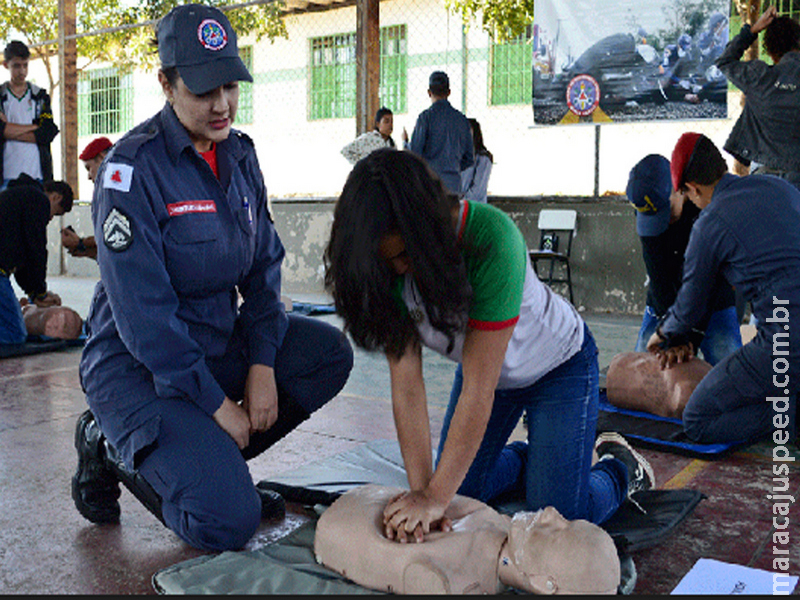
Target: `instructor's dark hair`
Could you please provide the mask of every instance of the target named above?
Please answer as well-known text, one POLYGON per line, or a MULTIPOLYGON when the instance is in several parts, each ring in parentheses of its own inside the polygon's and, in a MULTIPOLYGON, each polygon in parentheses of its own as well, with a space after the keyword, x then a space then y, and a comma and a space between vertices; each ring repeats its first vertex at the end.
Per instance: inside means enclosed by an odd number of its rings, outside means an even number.
POLYGON ((70 212, 73 206, 74 197, 72 188, 69 184, 63 181, 48 181, 43 184, 45 192, 54 192, 61 195, 61 199, 59 203, 60 206, 64 211, 66 213, 70 212))
POLYGON ((788 52, 800 50, 800 24, 795 20, 788 16, 777 16, 765 29, 763 40, 763 47, 770 56, 774 56, 779 59, 788 52))
POLYGON ((374 151, 354 166, 336 203, 330 238, 324 253, 326 289, 332 294, 338 314, 343 318, 345 328, 357 345, 369 351, 380 350, 399 358, 411 342, 419 343, 419 333, 397 292, 398 276, 380 253, 380 242, 387 235, 400 234, 413 271, 413 277, 432 326, 448 337, 452 345, 456 333, 464 328, 471 294, 451 212, 459 200, 447 194, 440 180, 422 159, 411 153, 387 148, 374 151))
POLYGON ((703 185, 711 185, 715 183, 728 171, 727 164, 719 150, 709 138, 702 134, 698 139, 694 149, 689 159, 683 172, 683 182, 690 182, 703 185))

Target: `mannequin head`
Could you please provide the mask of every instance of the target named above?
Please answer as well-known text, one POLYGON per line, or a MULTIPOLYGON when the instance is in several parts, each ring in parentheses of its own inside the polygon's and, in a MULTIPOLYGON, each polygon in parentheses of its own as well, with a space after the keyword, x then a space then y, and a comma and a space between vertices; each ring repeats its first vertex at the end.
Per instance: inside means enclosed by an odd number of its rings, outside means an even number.
POLYGON ((616 594, 620 581, 620 565, 617 550, 609 534, 598 526, 583 520, 567 521, 554 507, 547 507, 536 512, 519 512, 512 518, 507 543, 502 547, 498 577, 505 584, 521 590, 539 594, 616 594))
POLYGON ((43 335, 55 338, 69 340, 78 338, 82 331, 83 322, 79 314, 71 308, 60 306, 40 307, 33 304, 25 304, 22 308, 24 322, 28 333, 34 335, 43 335))

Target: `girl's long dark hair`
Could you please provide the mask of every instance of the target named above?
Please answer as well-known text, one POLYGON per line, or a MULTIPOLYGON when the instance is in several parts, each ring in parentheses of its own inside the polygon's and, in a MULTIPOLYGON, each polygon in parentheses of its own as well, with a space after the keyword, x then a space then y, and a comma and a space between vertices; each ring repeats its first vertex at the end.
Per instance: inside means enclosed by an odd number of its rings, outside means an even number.
POLYGON ((472 131, 474 151, 475 155, 486 155, 493 164, 493 155, 485 146, 480 123, 474 118, 468 118, 472 131))
POLYGON ((401 356, 410 342, 420 341, 415 325, 395 292, 398 276, 379 252, 381 239, 388 234, 400 234, 413 269, 413 276, 432 325, 453 340, 456 333, 464 328, 471 294, 451 212, 457 200, 447 194, 441 182, 422 159, 411 153, 386 148, 374 151, 354 165, 336 205, 330 237, 324 255, 325 269, 325 288, 332 294, 337 312, 344 320, 345 329, 357 345, 367 350, 382 350, 393 356, 401 356))

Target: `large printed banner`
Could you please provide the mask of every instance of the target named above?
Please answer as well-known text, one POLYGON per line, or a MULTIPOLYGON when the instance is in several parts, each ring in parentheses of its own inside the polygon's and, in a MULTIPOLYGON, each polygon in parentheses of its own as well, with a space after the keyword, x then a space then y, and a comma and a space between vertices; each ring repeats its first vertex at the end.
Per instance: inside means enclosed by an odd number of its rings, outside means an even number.
POLYGON ((730 0, 536 0, 533 33, 533 102, 534 122, 538 125, 727 118, 727 80, 713 64, 728 42, 730 0))

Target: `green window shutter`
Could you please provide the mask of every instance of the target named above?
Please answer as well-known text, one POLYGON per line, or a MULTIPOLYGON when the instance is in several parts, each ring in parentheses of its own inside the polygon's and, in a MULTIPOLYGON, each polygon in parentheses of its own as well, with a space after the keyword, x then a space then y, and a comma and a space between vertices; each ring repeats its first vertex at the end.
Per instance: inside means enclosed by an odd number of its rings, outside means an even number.
POLYGON ((106 68, 81 73, 78 84, 78 113, 79 135, 103 135, 121 133, 131 128, 133 119, 133 86, 131 74, 120 74, 116 68, 106 68))
POLYGON ((355 34, 342 34, 310 39, 311 66, 309 98, 309 120, 353 117, 355 113, 355 79, 356 75, 355 44, 355 34))
MULTIPOLYGON (((348 33, 309 39, 310 62, 309 119, 353 118, 356 111, 356 33, 348 33)), ((379 85, 380 103, 390 108, 394 112, 406 112, 407 59, 406 25, 399 25, 381 29, 381 77, 379 85)))
POLYGON ((491 96, 490 101, 492 105, 525 104, 530 102, 532 91, 532 55, 530 43, 532 33, 530 25, 525 32, 516 38, 503 43, 492 43, 491 49, 490 74, 491 96))
POLYGON ((403 113, 407 111, 406 89, 407 83, 407 54, 406 25, 398 25, 381 29, 381 55, 380 60, 381 70, 379 90, 380 105, 389 108, 394 112, 403 113))

